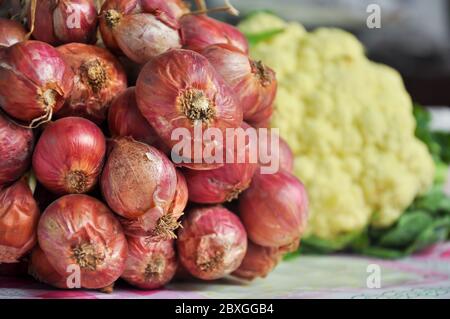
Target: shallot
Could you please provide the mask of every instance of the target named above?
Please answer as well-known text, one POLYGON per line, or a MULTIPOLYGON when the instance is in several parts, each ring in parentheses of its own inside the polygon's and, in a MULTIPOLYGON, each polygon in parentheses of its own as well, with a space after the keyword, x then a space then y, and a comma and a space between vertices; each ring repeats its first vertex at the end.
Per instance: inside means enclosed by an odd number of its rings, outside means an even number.
POLYGON ((77 43, 71 43, 59 47, 58 50, 66 62, 72 69, 75 75, 74 81, 74 85, 72 93, 61 110, 57 113, 57 117, 76 116, 84 117, 98 123, 103 122, 106 118, 108 109, 113 99, 119 94, 127 88, 127 80, 125 71, 117 59, 105 49, 96 46, 77 43))
POLYGON ((128 250, 127 241, 120 224, 109 209, 102 203, 96 199, 89 196, 76 194, 63 196, 48 207, 43 214, 38 224, 38 238, 40 246, 52 267, 60 274, 74 273, 79 272, 80 286, 84 288, 99 289, 107 287, 114 283, 123 272, 128 250))
POLYGON ((48 189, 57 194, 80 193, 85 193, 92 189, 95 185, 102 168, 106 151, 106 142, 103 134, 99 128, 93 123, 83 118, 75 117, 67 117, 52 123, 45 129, 37 144, 33 157, 33 166, 37 179, 48 189))
POLYGON ((128 245, 129 249, 125 269, 121 277, 123 279, 132 285, 142 289, 156 289, 161 287, 168 283, 174 277, 177 267, 177 260, 173 240, 157 241, 156 242, 146 237, 128 237, 128 245))
POLYGON ((187 216, 183 221, 177 242, 178 251, 180 260, 184 267, 195 277, 205 280, 213 280, 221 278, 235 271, 240 265, 246 253, 247 247, 247 237, 245 229, 237 216, 228 210, 221 206, 208 206, 210 207, 194 208, 188 212, 187 216))
POLYGON ((0 190, 0 263, 15 263, 29 251, 32 249, 36 242, 36 233, 39 216, 40 215, 38 205, 34 199, 26 177, 24 177, 9 187, 0 190))
POLYGON ((282 170, 275 174, 263 174, 257 173, 253 178, 251 186, 239 199, 239 210, 241 219, 247 231, 249 239, 256 244, 266 247, 278 247, 290 245, 295 245, 300 239, 304 231, 307 224, 308 210, 308 201, 305 189, 302 183, 295 177, 289 173, 282 170))
POLYGON ((0 52, 0 99, 3 110, 11 116, 21 121, 30 122, 29 127, 36 127, 43 123, 50 121, 52 115, 60 109, 72 91, 74 75, 71 69, 66 63, 56 49, 44 42, 27 40, 29 41, 20 42, 10 47, 6 48, 0 52))

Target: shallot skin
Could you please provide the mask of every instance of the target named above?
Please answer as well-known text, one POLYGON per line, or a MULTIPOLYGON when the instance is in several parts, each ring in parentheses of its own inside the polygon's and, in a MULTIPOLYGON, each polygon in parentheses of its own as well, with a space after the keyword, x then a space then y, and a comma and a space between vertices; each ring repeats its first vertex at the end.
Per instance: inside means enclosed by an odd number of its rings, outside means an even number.
POLYGON ((50 118, 51 114, 56 113, 62 106, 71 93, 73 86, 73 73, 70 68, 65 62, 57 50, 44 42, 29 40, 28 41, 20 42, 3 50, 0 55, 0 104, 5 112, 17 119, 28 122, 43 117, 50 118), (12 86, 15 90, 10 90, 12 86))
POLYGON ((249 51, 248 42, 244 35, 236 28, 228 24, 204 15, 185 15, 180 19, 181 31, 181 36, 183 44, 183 48, 200 52, 208 46, 216 44, 228 44, 238 49, 247 55, 249 51))
POLYGON ((123 17, 121 22, 115 29, 115 38, 119 47, 126 56, 137 63, 144 63, 155 57, 172 49, 181 48, 181 45, 178 30, 174 29, 150 14, 141 13, 123 17))
MULTIPOLYGON (((259 157, 259 165, 263 166, 277 165, 274 163, 278 162, 279 169, 284 170, 292 174, 294 167, 294 155, 288 143, 281 137, 273 132, 267 131, 271 133, 268 135, 267 142, 261 145, 262 149, 259 150, 262 152, 271 160, 265 163, 259 157), (278 139, 278 150, 273 154, 271 148, 272 137, 278 139)), ((267 161, 267 159, 264 160, 267 161)))
MULTIPOLYGON (((250 186, 252 178, 259 166, 256 160, 252 162, 249 154, 255 149, 256 140, 247 138, 244 148, 238 148, 236 142, 234 150, 226 150, 233 154, 233 161, 224 163, 223 167, 209 170, 200 170, 184 169, 183 172, 186 177, 188 188, 189 200, 196 203, 207 204, 218 204, 228 202, 238 198, 241 193, 250 186), (242 152, 242 161, 238 161, 238 152, 242 152)), ((235 143, 238 131, 244 133, 250 127, 247 123, 243 122, 240 130, 235 132, 235 143)))
POLYGON ((67 289, 67 279, 62 275, 58 273, 50 263, 47 258, 45 254, 39 246, 36 246, 32 251, 30 258, 28 269, 28 273, 37 280, 43 283, 62 289, 67 289))
POLYGON ((30 250, 32 249, 36 242, 36 231, 40 213, 39 209, 25 178, 23 178, 9 187, 0 190, 0 263, 15 263, 30 250))
MULTIPOLYGON (((93 43, 96 39, 96 32, 98 19, 95 4, 93 0, 39 0, 37 3, 33 37, 37 40, 43 41, 53 45, 58 45, 64 43, 78 42, 79 43, 93 43)), ((28 19, 30 25, 32 19, 28 19)), ((31 17, 31 11, 28 16, 31 17)))
POLYGON ((246 53, 228 44, 216 44, 206 48, 201 52, 209 61, 230 86, 235 94, 237 102, 242 106, 244 115, 244 120, 250 123, 258 123, 270 118, 273 112, 273 104, 277 90, 277 83, 274 71, 259 61, 251 60, 246 53))
POLYGON ((139 110, 136 103, 135 89, 134 87, 130 87, 115 98, 110 107, 108 113, 108 123, 110 132, 113 138, 129 136, 138 141, 143 142, 149 145, 155 145, 159 139, 158 135, 142 115, 139 110))
POLYGON ((15 44, 26 40, 26 31, 24 27, 20 23, 16 21, 2 18, 0 18, 0 47, 7 47, 11 46, 15 44))
POLYGON ((234 276, 248 280, 253 280, 259 277, 264 278, 272 271, 281 260, 283 255, 278 248, 269 247, 265 247, 257 245, 249 241, 248 243, 247 252, 241 264, 237 270, 232 273, 234 276))
POLYGON ((59 47, 58 50, 67 64, 71 67, 74 74, 74 86, 71 94, 62 108, 56 115, 58 118, 70 116, 80 116, 88 119, 98 124, 103 122, 107 116, 107 111, 113 99, 127 88, 127 79, 125 71, 120 63, 108 50, 96 46, 77 43, 71 43, 59 47))
POLYGON ((167 210, 153 209, 134 219, 119 218, 125 232, 129 236, 150 236, 155 240, 161 240, 176 239, 175 230, 180 227, 180 222, 178 221, 183 214, 188 201, 188 190, 186 180, 183 174, 178 170, 176 170, 177 180, 177 186, 173 200, 167 210))
MULTIPOLYGON (((215 128, 219 130, 225 135, 226 128, 238 128, 242 123, 242 108, 235 102, 233 93, 229 87, 214 69, 205 57, 193 51, 185 50, 172 50, 153 59, 145 65, 138 79, 136 87, 136 100, 141 113, 159 134, 163 142, 172 149, 178 142, 172 138, 172 134, 177 128, 189 131, 188 136, 184 136, 183 145, 189 144, 194 145, 196 134, 194 129, 195 123, 204 130, 208 128, 215 128)), ((198 169, 209 169, 222 166, 222 163, 205 163, 205 158, 196 158, 192 153, 185 156, 190 158, 183 159, 180 165, 198 169)), ((201 144, 206 148, 210 143, 204 139, 201 144)), ((214 148, 220 148, 220 144, 216 144, 214 148)))
POLYGON ((76 194, 63 196, 48 207, 43 214, 38 224, 38 238, 39 244, 47 257, 50 263, 59 274, 67 274, 69 265, 78 265, 80 272, 80 283, 83 288, 97 289, 109 286, 117 280, 124 271, 128 250, 127 241, 120 224, 109 209, 102 203, 96 199, 89 196, 76 194))
POLYGON ((156 221, 165 214, 174 197, 177 184, 175 168, 168 158, 161 152, 155 148, 143 143, 135 141, 130 138, 120 138, 113 141, 113 148, 106 162, 101 179, 101 187, 104 198, 114 212, 126 218, 133 219, 137 218, 151 211, 152 213, 152 218, 156 221))
POLYGON ((253 178, 251 186, 245 191, 239 199, 239 207, 240 217, 247 231, 249 239, 256 244, 266 247, 270 247, 295 246, 298 242, 303 234, 307 224, 308 210, 308 200, 305 188, 301 182, 294 176, 282 170, 274 174, 264 174, 256 173, 253 178))
POLYGON ((121 277, 123 279, 132 285, 141 289, 156 289, 161 287, 170 282, 176 272, 178 264, 173 240, 157 241, 153 241, 147 237, 128 237, 128 245, 129 249, 125 269, 121 277))
POLYGON ((178 17, 186 11, 187 9, 183 2, 178 0, 161 1, 157 0, 134 0, 130 1, 122 0, 107 0, 102 6, 100 22, 100 29, 104 43, 110 49, 114 51, 123 53, 129 58, 137 63, 144 63, 154 57, 171 49, 180 48, 181 44, 178 28, 178 17))
POLYGON ((0 113, 0 187, 5 184, 15 181, 22 175, 23 175, 30 165, 34 144, 34 138, 32 130, 20 127, 12 122, 7 117, 0 113))
POLYGON ((83 118, 75 117, 67 117, 52 123, 45 129, 36 146, 32 161, 33 168, 40 183, 53 192, 61 195, 71 193, 85 193, 92 189, 96 184, 102 168, 106 151, 106 142, 103 134, 99 128, 93 123, 83 118))
POLYGON ((194 208, 188 212, 187 216, 184 220, 178 235, 177 246, 180 260, 183 266, 195 277, 205 280, 213 280, 221 278, 235 271, 240 265, 246 253, 247 247, 247 234, 242 224, 236 215, 221 206, 206 206, 208 207, 194 208))

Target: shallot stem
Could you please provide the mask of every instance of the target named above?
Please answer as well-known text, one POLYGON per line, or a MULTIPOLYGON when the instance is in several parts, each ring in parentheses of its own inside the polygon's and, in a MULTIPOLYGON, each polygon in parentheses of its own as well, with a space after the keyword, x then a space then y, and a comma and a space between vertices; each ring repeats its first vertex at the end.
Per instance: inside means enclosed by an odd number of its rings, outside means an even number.
POLYGON ((207 8, 198 10, 197 11, 193 11, 187 14, 197 15, 202 14, 206 14, 216 12, 224 12, 224 11, 234 16, 238 16, 239 15, 239 11, 231 4, 229 0, 225 0, 225 6, 208 9, 207 8))
POLYGON ((37 4, 37 0, 31 0, 31 4, 30 27, 30 31, 27 33, 26 38, 29 39, 34 31, 35 25, 35 21, 37 4))
POLYGON ((204 0, 195 0, 196 6, 198 9, 199 10, 203 10, 203 11, 207 10, 207 8, 206 1, 204 0))

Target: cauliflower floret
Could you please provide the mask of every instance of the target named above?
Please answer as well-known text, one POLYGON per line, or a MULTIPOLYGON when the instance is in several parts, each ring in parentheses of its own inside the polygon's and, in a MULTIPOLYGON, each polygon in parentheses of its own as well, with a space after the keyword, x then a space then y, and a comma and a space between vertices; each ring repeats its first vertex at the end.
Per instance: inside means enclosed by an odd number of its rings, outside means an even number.
POLYGON ((326 239, 332 239, 348 233, 362 230, 370 224, 377 227, 386 227, 395 222, 416 196, 427 191, 432 185, 434 173, 434 163, 425 145, 414 136, 415 122, 412 112, 412 102, 397 71, 367 59, 362 44, 351 34, 339 29, 321 28, 309 33, 298 23, 286 23, 276 16, 266 13, 259 13, 247 20, 241 27, 244 32, 284 28, 283 32, 275 35, 266 41, 260 42, 251 48, 253 58, 262 60, 277 71, 279 89, 275 104, 276 109, 272 123, 291 146, 295 155, 295 173, 307 186, 310 202, 310 218, 307 234, 326 239))

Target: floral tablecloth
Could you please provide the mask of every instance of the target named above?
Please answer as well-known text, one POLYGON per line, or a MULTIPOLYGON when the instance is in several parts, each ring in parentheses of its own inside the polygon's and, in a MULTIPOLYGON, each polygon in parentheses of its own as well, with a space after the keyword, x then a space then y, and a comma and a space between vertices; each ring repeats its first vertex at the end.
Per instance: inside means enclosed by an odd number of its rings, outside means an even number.
POLYGON ((267 278, 248 283, 233 278, 229 278, 214 282, 190 281, 170 284, 164 290, 146 291, 137 290, 120 283, 112 295, 88 291, 60 291, 35 282, 30 279, 0 278, 0 298, 78 298, 99 299, 122 298, 175 298, 179 299, 190 298, 198 299, 207 298, 364 298, 450 298, 450 242, 431 247, 420 254, 398 261, 390 261, 343 255, 325 256, 303 256, 283 263, 267 278), (380 288, 368 288, 368 281, 374 264, 379 269, 380 288))

